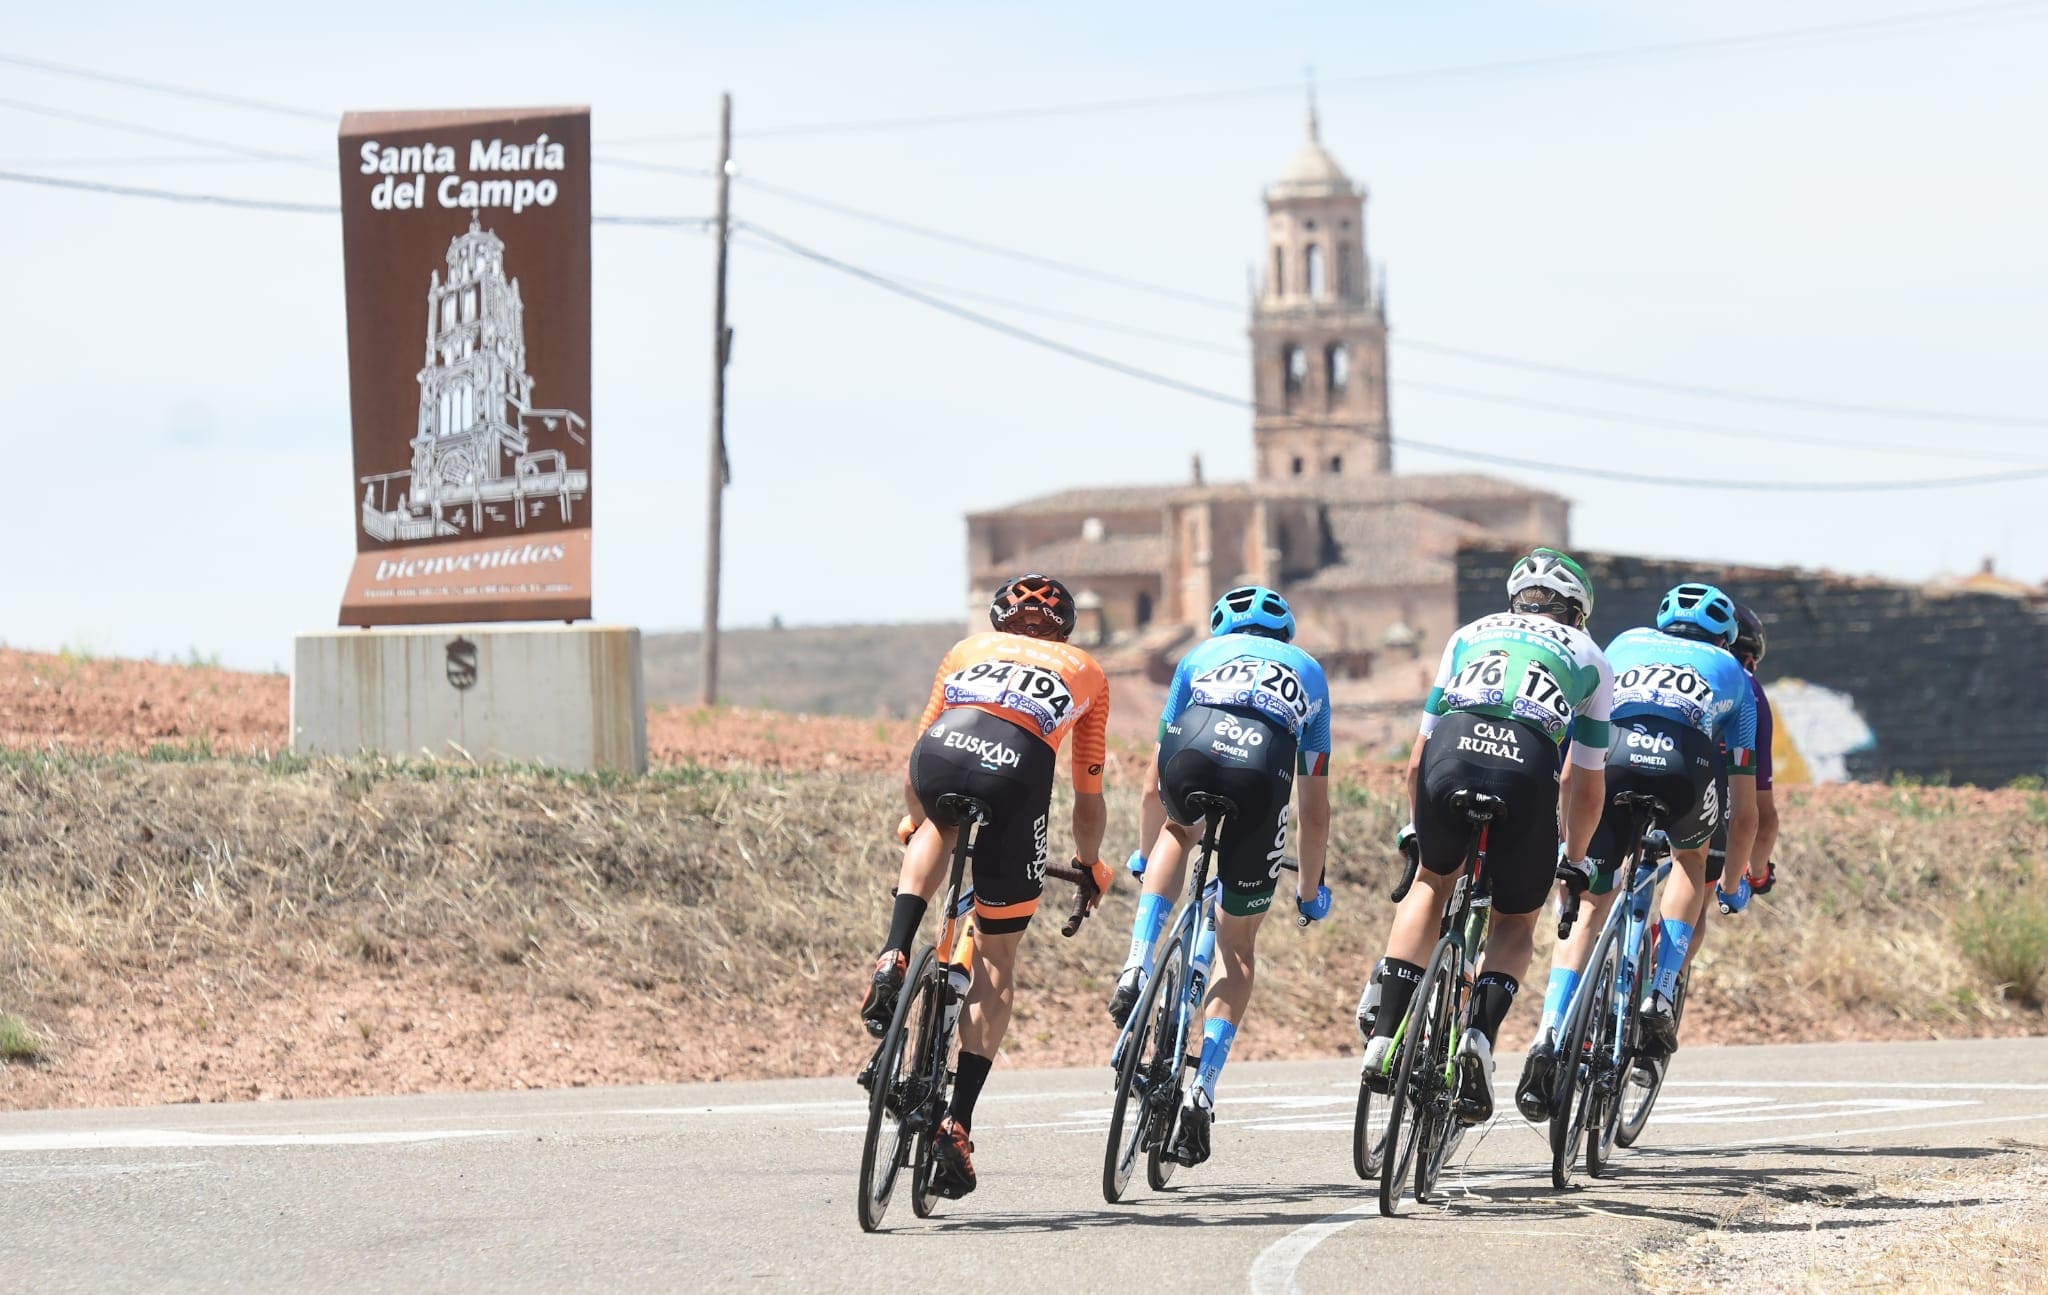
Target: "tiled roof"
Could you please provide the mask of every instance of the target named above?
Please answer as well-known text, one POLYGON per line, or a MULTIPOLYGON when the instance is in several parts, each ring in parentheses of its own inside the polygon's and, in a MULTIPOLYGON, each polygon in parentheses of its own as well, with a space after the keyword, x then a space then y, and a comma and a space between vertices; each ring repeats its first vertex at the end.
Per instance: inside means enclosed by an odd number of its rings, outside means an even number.
MULTIPOLYGON (((1036 570, 1063 580, 1100 576, 1136 574, 1161 575, 1169 562, 1169 541, 1164 534, 1131 536, 1110 536, 1096 541, 1078 537, 1040 546, 1003 561, 1003 570, 1036 570)), ((992 573, 976 572, 977 577, 992 573)))
POLYGON ((1099 513, 1164 508, 1174 503, 1208 498, 1222 500, 1255 498, 1317 501, 1331 504, 1412 503, 1482 499, 1562 499, 1553 493, 1482 474, 1414 474, 1228 482, 1200 485, 1121 486, 1068 490, 973 514, 969 517, 1099 513))
POLYGON ((1424 505, 1403 502, 1388 506, 1330 505, 1325 510, 1330 536, 1337 549, 1337 561, 1296 583, 1310 589, 1356 589, 1438 584, 1455 576, 1454 554, 1462 541, 1489 538, 1484 528, 1424 505))

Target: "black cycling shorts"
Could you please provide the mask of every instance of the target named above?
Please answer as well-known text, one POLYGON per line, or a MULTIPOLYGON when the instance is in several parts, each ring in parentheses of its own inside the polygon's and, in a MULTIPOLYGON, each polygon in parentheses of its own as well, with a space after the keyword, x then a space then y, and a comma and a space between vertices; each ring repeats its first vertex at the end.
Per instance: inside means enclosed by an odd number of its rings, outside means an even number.
POLYGON ((1454 793, 1465 789, 1499 798, 1506 806, 1488 826, 1486 870, 1491 874, 1495 909, 1509 915, 1540 910, 1555 878, 1558 844, 1557 804, 1560 755, 1557 745, 1535 726, 1518 721, 1456 711, 1441 718, 1427 739, 1420 772, 1420 798, 1414 816, 1422 866, 1435 875, 1450 875, 1461 871, 1473 841, 1473 825, 1450 805, 1454 793))
POLYGON ((1714 741, 1681 720, 1660 716, 1640 716, 1614 722, 1606 770, 1607 807, 1587 857, 1604 871, 1616 871, 1633 843, 1625 840, 1629 819, 1612 805, 1615 796, 1625 790, 1651 795, 1663 802, 1669 817, 1652 825, 1665 829, 1675 849, 1694 849, 1706 844, 1723 818, 1727 802, 1725 773, 1718 747, 1714 741))
POLYGON ((1711 838, 1705 877, 1708 882, 1717 883, 1725 873, 1729 826, 1732 819, 1732 802, 1726 794, 1727 779, 1725 753, 1718 785, 1722 791, 1723 812, 1711 838))
POLYGON ((992 935, 1024 931, 1038 907, 1047 859, 1048 819, 1055 764, 1054 750, 1028 729, 985 711, 960 706, 943 711, 914 747, 909 762, 910 782, 927 816, 948 828, 958 820, 937 810, 940 798, 948 794, 968 795, 987 803, 992 820, 980 826, 971 862, 977 928, 992 935))
POLYGON ((1290 733, 1255 712, 1199 706, 1189 708, 1166 727, 1159 746, 1160 799, 1172 821, 1188 827, 1200 822, 1204 815, 1188 801, 1197 792, 1223 797, 1235 807, 1220 826, 1214 869, 1222 884, 1221 907, 1237 917, 1263 913, 1270 906, 1285 849, 1288 812, 1295 772, 1296 740, 1290 733))

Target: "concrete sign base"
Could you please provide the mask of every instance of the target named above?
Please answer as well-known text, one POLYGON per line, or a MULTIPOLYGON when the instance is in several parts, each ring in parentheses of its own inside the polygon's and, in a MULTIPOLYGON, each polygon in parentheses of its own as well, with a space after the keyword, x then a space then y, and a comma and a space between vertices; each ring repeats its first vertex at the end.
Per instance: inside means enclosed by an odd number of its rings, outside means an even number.
POLYGON ((297 636, 291 685, 292 750, 296 753, 350 755, 369 752, 395 757, 471 758, 480 762, 527 762, 580 771, 644 772, 648 764, 640 630, 620 627, 562 626, 512 627, 445 626, 432 628, 317 632, 297 636))

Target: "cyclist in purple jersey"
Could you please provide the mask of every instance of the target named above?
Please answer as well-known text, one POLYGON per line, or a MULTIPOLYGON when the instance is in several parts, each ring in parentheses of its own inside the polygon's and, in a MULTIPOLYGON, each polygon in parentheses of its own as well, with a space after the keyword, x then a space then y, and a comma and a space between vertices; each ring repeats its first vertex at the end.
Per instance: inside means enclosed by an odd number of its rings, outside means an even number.
POLYGON ((1756 702, 1757 724, 1757 781, 1758 827, 1748 858, 1732 861, 1735 866, 1724 868, 1721 883, 1717 885, 1717 897, 1723 912, 1741 912, 1751 895, 1769 893, 1775 882, 1775 867, 1771 857, 1780 824, 1773 797, 1772 765, 1773 717, 1767 697, 1754 672, 1766 652, 1766 638, 1760 618, 1749 607, 1737 605, 1738 639, 1732 650, 1749 675, 1749 682, 1756 702))

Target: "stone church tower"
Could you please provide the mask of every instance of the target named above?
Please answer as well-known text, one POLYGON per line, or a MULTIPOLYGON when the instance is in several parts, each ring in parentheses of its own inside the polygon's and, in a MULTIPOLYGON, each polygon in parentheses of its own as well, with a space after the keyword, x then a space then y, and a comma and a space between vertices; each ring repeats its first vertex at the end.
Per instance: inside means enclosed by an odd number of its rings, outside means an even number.
POLYGON ((1380 475, 1390 470, 1384 287, 1374 283, 1366 255, 1362 188, 1354 185, 1320 143, 1317 116, 1311 103, 1305 141, 1279 180, 1266 190, 1267 244, 1263 285, 1253 306, 1250 328, 1257 409, 1254 420, 1255 472, 1259 481, 1380 475))

